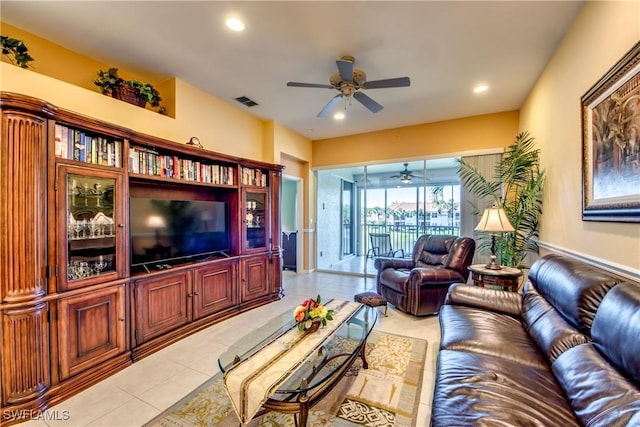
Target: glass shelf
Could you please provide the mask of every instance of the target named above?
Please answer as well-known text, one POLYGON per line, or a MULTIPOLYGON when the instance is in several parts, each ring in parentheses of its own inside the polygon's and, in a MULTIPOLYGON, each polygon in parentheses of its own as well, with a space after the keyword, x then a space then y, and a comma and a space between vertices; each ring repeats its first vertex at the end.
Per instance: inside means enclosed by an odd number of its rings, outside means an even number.
POLYGON ((116 179, 75 174, 69 173, 66 177, 67 209, 66 213, 67 259, 67 280, 71 281, 116 272, 116 227, 114 219, 114 189, 116 185, 116 179))

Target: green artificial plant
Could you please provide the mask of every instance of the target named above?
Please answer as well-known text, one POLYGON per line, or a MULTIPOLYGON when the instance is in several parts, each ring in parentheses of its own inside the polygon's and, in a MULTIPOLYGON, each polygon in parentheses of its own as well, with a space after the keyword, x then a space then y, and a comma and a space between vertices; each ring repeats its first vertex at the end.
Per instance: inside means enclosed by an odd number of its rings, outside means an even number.
MULTIPOLYGON (((482 208, 494 205, 504 209, 515 231, 507 233, 502 233, 496 236, 496 251, 500 264, 511 267, 527 268, 524 262, 528 253, 538 254, 539 222, 542 211, 542 197, 546 171, 540 169, 540 150, 535 148, 534 138, 526 131, 518 134, 502 158, 496 165, 492 177, 485 177, 473 166, 463 159, 459 160, 461 181, 468 190, 479 198, 480 206, 471 204, 474 215, 482 215, 482 208)), ((478 247, 481 251, 490 247, 490 236, 479 236, 478 247)))
POLYGON ((34 61, 34 57, 31 57, 26 46, 23 41, 5 36, 0 36, 0 43, 2 47, 2 55, 6 55, 10 62, 22 68, 28 68, 30 62, 34 61))
POLYGON ((161 100, 160 94, 151 84, 132 79, 130 80, 125 80, 118 75, 118 68, 110 68, 106 71, 100 70, 97 73, 97 78, 93 83, 100 88, 103 94, 113 96, 115 95, 119 87, 128 86, 131 88, 148 103, 154 107, 158 107, 161 100))

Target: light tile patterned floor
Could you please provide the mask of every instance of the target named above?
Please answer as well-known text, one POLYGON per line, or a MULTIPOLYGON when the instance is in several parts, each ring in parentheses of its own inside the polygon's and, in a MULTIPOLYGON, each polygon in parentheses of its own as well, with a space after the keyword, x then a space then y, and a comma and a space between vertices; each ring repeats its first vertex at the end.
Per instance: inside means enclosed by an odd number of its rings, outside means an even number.
MULTIPOLYGON (((306 298, 320 294, 324 299, 333 298, 352 300, 354 294, 375 289, 375 279, 328 273, 296 273, 284 271, 283 286, 286 296, 281 300, 237 316, 203 330, 161 350, 50 409, 43 415, 59 420, 33 420, 17 425, 24 426, 73 426, 133 427, 144 424, 218 372, 217 357, 230 345, 256 325, 257 319, 267 320, 272 314, 283 312, 306 298)), ((418 416, 418 427, 428 427, 430 415, 440 331, 437 317, 432 316, 420 318, 405 314, 390 306, 387 317, 380 316, 375 329, 386 332, 426 339, 429 343, 418 416)))

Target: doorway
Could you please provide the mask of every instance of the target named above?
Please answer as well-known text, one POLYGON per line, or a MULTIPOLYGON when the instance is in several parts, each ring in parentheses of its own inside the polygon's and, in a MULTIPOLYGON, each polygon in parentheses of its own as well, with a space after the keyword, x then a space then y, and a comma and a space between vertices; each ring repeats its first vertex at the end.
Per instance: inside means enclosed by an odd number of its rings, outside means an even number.
POLYGON ((282 185, 281 208, 281 223, 282 237, 283 259, 283 269, 296 272, 303 271, 303 231, 302 193, 303 183, 302 178, 283 174, 282 185))

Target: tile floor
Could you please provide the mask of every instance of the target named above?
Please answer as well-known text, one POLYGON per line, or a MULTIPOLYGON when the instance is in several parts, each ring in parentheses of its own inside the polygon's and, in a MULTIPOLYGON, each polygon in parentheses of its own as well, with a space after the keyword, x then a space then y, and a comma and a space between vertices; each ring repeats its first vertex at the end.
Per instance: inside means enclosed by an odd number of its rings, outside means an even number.
MULTIPOLYGON (((304 299, 319 294, 326 298, 351 300, 356 293, 371 290, 375 287, 375 279, 328 273, 302 273, 284 272, 283 285, 286 296, 281 300, 239 315, 194 334, 139 361, 88 389, 49 409, 44 415, 58 420, 33 420, 17 425, 24 426, 86 426, 127 427, 140 426, 157 415, 218 372, 217 358, 227 347, 254 326, 257 319, 268 319, 271 313, 279 313, 297 304, 304 299)), ((380 316, 375 329, 386 332, 422 338, 428 340, 428 351, 418 416, 418 427, 425 427, 429 425, 437 353, 440 337, 440 331, 437 317, 415 318, 390 307, 387 317, 380 316)))

